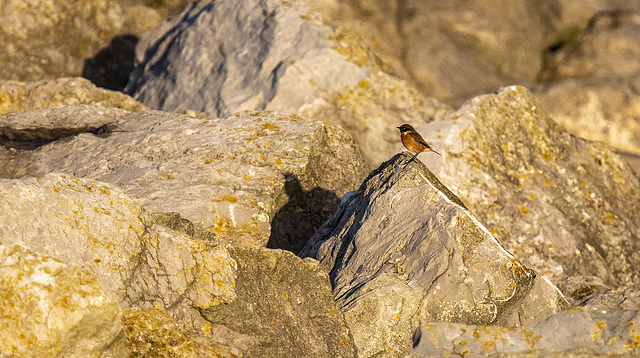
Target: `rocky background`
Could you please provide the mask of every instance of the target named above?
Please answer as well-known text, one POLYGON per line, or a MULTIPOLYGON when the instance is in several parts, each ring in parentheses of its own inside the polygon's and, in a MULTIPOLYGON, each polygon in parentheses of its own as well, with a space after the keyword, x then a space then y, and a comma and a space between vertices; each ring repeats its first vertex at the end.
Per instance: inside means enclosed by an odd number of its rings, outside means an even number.
POLYGON ((0 5, 0 356, 129 357, 237 357, 628 356, 640 355, 640 158, 640 3, 614 0, 476 1, 369 1, 185 0, 87 1, 7 0, 0 5), (415 159, 403 150, 396 127, 403 123, 412 123, 443 156, 425 152, 415 159))

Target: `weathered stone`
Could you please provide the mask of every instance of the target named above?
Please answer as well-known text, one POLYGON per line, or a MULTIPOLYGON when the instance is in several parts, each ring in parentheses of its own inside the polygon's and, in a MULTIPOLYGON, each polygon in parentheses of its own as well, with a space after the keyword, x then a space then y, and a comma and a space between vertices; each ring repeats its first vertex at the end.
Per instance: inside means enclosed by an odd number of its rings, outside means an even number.
POLYGON ((547 65, 544 72, 544 78, 550 81, 534 87, 534 92, 551 117, 576 135, 592 140, 600 140, 619 150, 637 155, 630 163, 640 174, 640 161, 636 159, 640 152, 640 98, 637 93, 640 86, 640 66, 635 60, 640 54, 640 12, 629 12, 617 10, 599 13, 591 21, 587 29, 574 40, 560 47, 548 56, 547 65))
POLYGON ((237 349, 233 354, 266 357, 355 357, 355 349, 352 336, 342 314, 336 307, 327 275, 315 260, 299 258, 287 251, 252 247, 230 249, 231 256, 238 264, 236 284, 237 299, 228 304, 215 306, 201 310, 201 315, 207 322, 206 329, 213 339, 223 341, 237 349))
POLYGON ((366 167, 355 144, 345 132, 329 124, 305 121, 293 115, 264 112, 241 113, 226 119, 198 119, 176 114, 150 111, 127 114, 114 108, 107 110, 84 106, 67 106, 32 112, 0 114, 0 134, 11 147, 11 138, 19 138, 22 146, 25 141, 41 145, 35 150, 7 150, 0 160, 5 163, 0 173, 5 177, 37 176, 52 172, 60 172, 96 179, 118 187, 154 213, 174 212, 197 225, 198 238, 234 242, 241 245, 257 244, 283 248, 297 251, 333 211, 344 193, 356 187, 366 174, 366 167), (66 133, 66 138, 43 145, 53 139, 51 133, 66 133))
POLYGON ((636 2, 609 0, 584 1, 576 0, 549 0, 533 3, 526 0, 492 1, 465 1, 443 2, 435 0, 403 1, 365 0, 337 1, 328 0, 320 1, 309 0, 304 2, 312 9, 321 12, 325 21, 342 28, 343 32, 364 38, 365 43, 376 49, 376 54, 402 78, 416 86, 427 95, 451 104, 461 103, 474 95, 491 92, 500 86, 516 82, 533 82, 544 64, 542 53, 549 49, 555 49, 578 35, 594 14, 607 9, 640 9, 636 2))
POLYGON ((210 0, 193 3, 141 39, 137 47, 137 64, 125 91, 150 107, 167 111, 198 110, 217 117, 243 110, 274 110, 298 113, 309 119, 318 119, 344 127, 354 138, 370 165, 377 165, 388 158, 398 138, 390 133, 403 122, 424 123, 449 112, 450 108, 425 96, 406 83, 385 73, 383 67, 368 48, 352 36, 340 32, 322 23, 298 3, 290 3, 273 0, 217 1, 210 0))
POLYGON ((102 290, 95 276, 89 270, 76 268, 65 264, 47 255, 41 255, 21 245, 0 245, 0 311, 2 315, 0 322, 0 355, 7 357, 43 357, 47 356, 76 357, 102 356, 107 357, 127 357, 129 353, 121 322, 121 312, 118 303, 102 290))
MULTIPOLYGON (((636 75, 640 69, 640 64, 635 59, 640 56, 640 10, 631 11, 620 8, 614 10, 600 12, 593 17, 586 28, 578 37, 562 46, 548 56, 542 77, 546 80, 557 80, 571 78, 607 78, 618 77, 623 78, 636 75)), ((637 7, 637 4, 631 6, 637 7)))
POLYGON ((61 105, 78 104, 90 104, 110 108, 119 108, 131 111, 140 111, 148 108, 128 96, 118 92, 100 89, 84 78, 60 78, 55 80, 34 82, 0 81, 0 113, 34 111, 61 105))
MULTIPOLYGON (((157 26, 163 18, 179 10, 189 0, 153 1, 141 1, 119 0, 94 0, 90 1, 78 0, 7 0, 0 3, 0 16, 3 20, 0 24, 0 61, 3 65, 0 69, 0 79, 27 81, 33 81, 64 76, 80 76, 87 67, 86 59, 93 56, 100 50, 108 46, 111 40, 123 35, 136 36, 157 26)), ((106 78, 123 75, 118 73, 108 73, 106 78)))
POLYGON ((606 285, 640 284, 640 277, 637 268, 640 264, 640 223, 637 216, 640 211, 640 182, 628 165, 605 144, 588 141, 572 136, 549 117, 528 90, 522 87, 508 87, 493 95, 485 95, 474 98, 444 121, 420 128, 427 137, 442 138, 436 147, 441 149, 444 157, 421 155, 439 179, 461 198, 503 245, 526 265, 555 282, 574 275, 600 277, 606 285))
POLYGON ((570 79, 538 88, 534 93, 539 100, 542 106, 552 118, 575 135, 591 140, 602 141, 614 148, 629 153, 640 154, 640 97, 635 86, 640 85, 640 76, 630 77, 619 79, 586 80, 570 79))
POLYGON ((165 312, 154 308, 141 309, 136 308, 123 310, 123 323, 128 341, 131 349, 131 357, 180 357, 188 358, 197 357, 230 358, 238 356, 231 354, 228 348, 218 343, 208 341, 198 332, 183 326, 165 312))
POLYGON ((453 194, 419 161, 411 161, 411 155, 404 153, 396 156, 373 171, 357 191, 344 198, 336 214, 322 226, 301 252, 301 256, 316 257, 330 274, 337 302, 343 310, 354 335, 355 343, 361 356, 399 356, 407 353, 411 346, 411 334, 419 322, 430 321, 463 322, 469 324, 501 324, 515 327, 532 325, 566 306, 563 296, 550 282, 524 266, 504 249, 457 197, 453 194))
POLYGON ((142 207, 125 194, 103 183, 61 175, 50 174, 38 179, 16 180, 0 179, 0 244, 18 243, 39 248, 40 252, 66 262, 71 266, 90 270, 95 273, 102 287, 125 306, 138 307, 157 307, 170 311, 177 317, 189 316, 183 312, 193 307, 206 307, 235 300, 234 277, 235 263, 224 249, 212 243, 199 242, 157 225, 146 219, 142 207))
POLYGON ((636 356, 640 350, 640 336, 637 331, 640 319, 637 311, 627 311, 619 309, 607 309, 589 308, 574 308, 552 315, 529 329, 494 326, 473 326, 449 323, 429 323, 421 325, 414 336, 414 348, 409 357, 416 358, 453 355, 472 357, 498 356, 505 357, 557 357, 636 356))

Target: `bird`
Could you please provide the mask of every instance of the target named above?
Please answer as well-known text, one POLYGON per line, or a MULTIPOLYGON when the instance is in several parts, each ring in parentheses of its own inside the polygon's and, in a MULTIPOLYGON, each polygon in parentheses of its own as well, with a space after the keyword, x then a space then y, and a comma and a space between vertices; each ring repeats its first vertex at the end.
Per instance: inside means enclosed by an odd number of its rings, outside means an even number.
POLYGON ((401 135, 401 140, 404 146, 410 151, 416 153, 412 159, 413 160, 419 154, 423 152, 431 151, 441 156, 441 154, 433 149, 422 137, 410 124, 402 124, 401 126, 397 127, 400 131, 401 135))

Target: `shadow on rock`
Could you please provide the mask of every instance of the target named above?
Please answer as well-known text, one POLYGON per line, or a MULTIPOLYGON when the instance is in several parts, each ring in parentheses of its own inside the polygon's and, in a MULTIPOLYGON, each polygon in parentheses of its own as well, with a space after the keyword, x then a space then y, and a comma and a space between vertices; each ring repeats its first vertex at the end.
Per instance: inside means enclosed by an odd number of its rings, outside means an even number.
POLYGON ((92 58, 85 60, 82 76, 90 80, 97 86, 112 90, 122 91, 125 87, 127 83, 134 66, 135 48, 138 41, 138 37, 130 35, 122 35, 114 38, 107 47, 103 49, 92 58))
POLYGON ((275 215, 271 225, 271 235, 266 247, 276 249, 283 249, 298 253, 315 232, 336 210, 340 202, 340 198, 331 191, 317 187, 305 192, 300 182, 295 175, 288 173, 285 176, 286 182, 284 188, 287 202, 275 215))

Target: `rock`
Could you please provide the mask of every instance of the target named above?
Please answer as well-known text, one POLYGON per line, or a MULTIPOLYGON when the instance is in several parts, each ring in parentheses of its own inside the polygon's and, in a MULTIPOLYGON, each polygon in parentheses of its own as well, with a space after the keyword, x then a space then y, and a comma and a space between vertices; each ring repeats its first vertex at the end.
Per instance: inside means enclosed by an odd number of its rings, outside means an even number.
POLYGON ((200 311, 203 318, 211 324, 206 326, 206 331, 214 339, 232 343, 237 349, 233 354, 263 357, 356 357, 351 331, 342 314, 336 307, 327 275, 321 268, 317 261, 308 259, 303 260, 288 251, 250 247, 230 249, 231 256, 238 264, 236 284, 237 299, 230 303, 211 307, 200 311))
POLYGON ((414 348, 409 358, 455 355, 470 357, 500 356, 513 357, 549 357, 622 356, 634 356, 639 352, 640 338, 636 328, 640 323, 640 317, 636 311, 627 311, 619 309, 604 310, 593 307, 589 308, 574 308, 554 314, 529 329, 494 326, 478 326, 448 323, 427 323, 420 326, 414 337, 414 348))
POLYGON ((620 285, 637 285, 640 281, 636 268, 640 263, 640 225, 638 221, 640 194, 640 182, 628 165, 606 145, 574 137, 552 120, 527 89, 515 86, 504 88, 496 94, 479 96, 471 100, 446 120, 419 128, 427 138, 441 138, 433 145, 442 151, 443 157, 421 155, 440 180, 461 198, 503 245, 528 267, 556 282, 570 276, 600 277, 605 284, 615 288, 620 285))
MULTIPOLYGON (((286 251, 261 248, 236 248, 193 239, 156 223, 135 201, 118 190, 101 183, 72 177, 50 174, 39 179, 17 180, 0 179, 0 245, 25 244, 38 248, 52 257, 67 260, 71 269, 94 272, 91 283, 99 284, 126 309, 123 320, 131 351, 147 356, 162 352, 184 356, 238 356, 252 353, 264 357, 299 356, 302 350, 312 357, 340 356, 355 357, 353 341, 341 312, 335 307, 328 278, 314 260, 303 260, 286 251)), ((73 297, 73 303, 85 302, 73 297)))
MULTIPOLYGON (((74 268, 47 255, 43 255, 18 244, 0 245, 0 290, 2 294, 0 301, 0 310, 2 314, 0 341, 0 356, 41 357, 47 356, 84 357, 98 355, 106 357, 128 357, 129 351, 122 327, 120 306, 100 286, 95 276, 90 270, 74 268)), ((4 232, 3 241, 12 234, 4 232)))
POLYGON ((0 158, 4 164, 1 174, 5 177, 38 176, 53 172, 61 172, 96 179, 120 188, 154 213, 178 213, 179 217, 194 222, 196 239, 233 242, 239 245, 266 245, 298 251, 321 223, 335 210, 342 195, 357 186, 366 173, 366 167, 355 144, 343 130, 329 124, 305 121, 294 115, 264 112, 240 113, 227 119, 204 119, 153 111, 128 113, 83 106, 67 106, 41 111, 0 115, 0 135, 12 146, 11 140, 37 144, 37 150, 9 149, 0 158), (52 133, 62 133, 66 136, 52 137, 52 133))
MULTIPOLYGON (((0 59, 3 65, 0 69, 0 79, 31 81, 68 76, 80 76, 90 65, 85 61, 109 45, 113 39, 128 36, 138 37, 142 32, 152 30, 167 16, 178 11, 189 0, 153 1, 106 0, 86 1, 82 0, 6 0, 0 6, 0 18, 4 19, 0 25, 0 59)), ((102 78, 92 78, 102 83, 109 83, 109 76, 120 77, 122 73, 108 73, 102 78)))
POLYGON ((125 307, 155 307, 167 310, 179 317, 186 316, 183 312, 188 307, 205 307, 235 300, 234 279, 235 263, 223 247, 210 243, 192 240, 188 237, 157 225, 147 218, 141 206, 130 197, 107 184, 63 175, 50 174, 38 179, 14 180, 0 179, 1 207, 0 224, 0 244, 7 245, 16 243, 38 248, 44 254, 66 262, 71 266, 91 270, 96 276, 102 287, 125 307))
POLYGON ((567 306, 561 293, 548 281, 523 265, 506 251, 460 200, 448 189, 419 161, 411 161, 411 155, 406 152, 396 156, 371 173, 358 190, 345 197, 335 215, 323 225, 307 244, 299 255, 317 258, 330 276, 336 299, 345 314, 361 356, 402 356, 411 349, 411 334, 420 322, 431 321, 463 322, 467 324, 499 324, 516 327, 530 326, 567 306))
POLYGON ((298 113, 308 119, 319 119, 345 128, 355 139, 370 165, 377 165, 388 158, 398 140, 394 127, 406 122, 423 123, 450 112, 450 108, 425 96, 406 83, 384 72, 384 67, 370 50, 349 33, 342 33, 321 22, 302 5, 269 0, 219 1, 210 0, 191 3, 177 16, 171 18, 141 39, 136 49, 136 66, 124 91, 149 107, 167 111, 198 110, 220 118, 241 110, 274 110, 298 113))
POLYGON ((199 333, 180 324, 172 317, 162 310, 153 308, 142 309, 138 308, 123 310, 123 323, 133 356, 138 357, 200 357, 225 358, 238 357, 230 352, 228 348, 218 343, 208 341, 199 333))
POLYGON ((83 58, 89 57, 101 47, 106 45, 111 37, 124 30, 124 17, 122 6, 110 0, 83 1, 79 0, 43 1, 8 0, 0 8, 0 17, 6 20, 0 24, 0 46, 8 50, 1 51, 0 60, 4 65, 0 71, 0 78, 6 79, 34 81, 46 78, 74 75, 78 75, 82 72, 83 58))
POLYGON ((640 40, 638 36, 640 29, 640 9, 626 10, 622 8, 616 10, 602 11, 591 18, 587 27, 578 37, 560 47, 548 55, 542 75, 543 80, 554 81, 571 78, 608 78, 617 77, 622 78, 634 76, 640 71, 640 65, 634 59, 640 56, 640 40))
POLYGON ((594 14, 607 9, 639 9, 636 3, 604 0, 592 1, 547 1, 533 5, 527 1, 501 1, 497 6, 495 2, 479 1, 460 1, 443 3, 439 1, 398 1, 304 1, 308 6, 321 13, 323 17, 346 32, 363 37, 365 44, 375 48, 377 55, 403 79, 414 85, 427 95, 453 105, 460 104, 471 96, 490 92, 508 83, 533 83, 544 64, 542 54, 576 37, 594 14))
MULTIPOLYGON (((637 91, 640 87, 639 64, 632 59, 640 56, 640 12, 611 11, 600 13, 592 19, 588 28, 573 41, 568 43, 549 55, 544 78, 549 81, 534 87, 534 93, 551 117, 574 134, 588 139, 602 141, 621 151, 640 155, 640 98, 637 91)), ((640 172, 640 165, 635 164, 636 172, 640 172)))
POLYGON ((140 111, 148 109, 143 105, 122 93, 98 88, 86 79, 80 78, 60 78, 55 80, 34 82, 0 81, 0 113, 35 111, 60 105, 81 104, 90 104, 110 108, 119 108, 131 111, 140 111))

